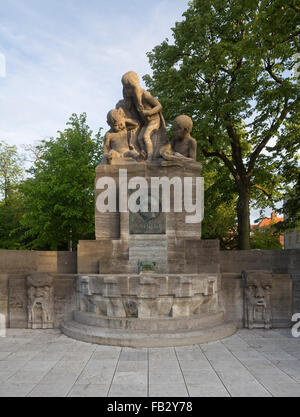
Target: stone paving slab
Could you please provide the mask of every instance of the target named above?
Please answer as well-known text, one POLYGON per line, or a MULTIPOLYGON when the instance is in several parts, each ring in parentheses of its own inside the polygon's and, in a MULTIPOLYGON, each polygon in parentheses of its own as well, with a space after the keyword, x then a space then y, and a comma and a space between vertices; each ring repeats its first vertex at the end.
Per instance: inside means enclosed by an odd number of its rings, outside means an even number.
POLYGON ((242 329, 231 337, 221 341, 187 347, 136 349, 94 345, 73 340, 63 335, 57 330, 8 330, 6 338, 0 338, 0 397, 149 397, 163 397, 167 398, 178 397, 280 397, 289 396, 300 397, 300 339, 293 338, 289 329, 271 330, 250 330, 242 329))

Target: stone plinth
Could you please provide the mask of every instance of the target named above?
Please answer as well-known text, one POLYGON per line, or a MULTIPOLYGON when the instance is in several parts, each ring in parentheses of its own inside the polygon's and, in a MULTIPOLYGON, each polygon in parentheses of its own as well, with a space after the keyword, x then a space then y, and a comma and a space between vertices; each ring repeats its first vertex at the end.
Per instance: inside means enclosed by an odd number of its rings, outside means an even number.
POLYGON ((225 322, 225 314, 220 297, 221 281, 219 261, 219 241, 201 241, 201 228, 204 184, 201 175, 201 164, 194 161, 165 161, 157 159, 151 162, 118 162, 117 158, 109 165, 102 165, 96 168, 95 193, 95 219, 96 241, 80 241, 78 249, 77 309, 73 313, 73 320, 63 324, 62 329, 66 335, 87 342, 110 345, 138 347, 178 346, 213 341, 232 335, 236 329, 235 323, 225 322), (103 212, 103 207, 113 197, 108 192, 105 199, 102 195, 111 187, 115 192, 115 212, 103 212), (138 211, 130 210, 128 203, 139 189, 139 202, 145 202, 143 209, 138 211), (141 265, 153 265, 146 273, 141 265), (195 210, 196 201, 202 203, 195 210), (166 192, 169 197, 165 203, 166 192), (129 186, 131 181, 134 189, 129 186))
POLYGON ((235 326, 231 323, 224 323, 224 312, 220 306, 219 300, 220 278, 219 274, 210 274, 188 275, 142 273, 138 275, 100 275, 78 276, 77 287, 77 309, 73 314, 73 321, 65 323, 63 327, 64 333, 79 340, 95 343, 113 345, 138 347, 145 346, 176 346, 194 343, 202 343, 226 337, 235 332, 235 326))
MULTIPOLYGON (((119 212, 119 202, 117 202, 117 213, 100 213, 97 209, 97 203, 95 206, 95 218, 96 240, 123 239, 127 239, 131 236, 137 234, 151 234, 151 227, 148 231, 146 226, 152 226, 153 234, 164 235, 178 239, 201 239, 201 222, 194 224, 186 222, 186 216, 189 214, 185 212, 183 198, 185 190, 184 181, 185 178, 192 178, 193 182, 193 202, 195 201, 196 191, 196 177, 201 178, 201 164, 194 163, 180 167, 176 166, 163 166, 158 162, 150 164, 145 162, 122 165, 99 165, 96 170, 95 191, 96 202, 99 195, 102 191, 98 189, 97 184, 100 179, 106 177, 112 178, 116 182, 117 190, 117 197, 119 197, 120 187, 120 177, 126 169, 126 178, 123 178, 126 185, 133 177, 143 177, 147 182, 150 194, 151 178, 166 178, 170 180, 178 177, 182 183, 182 205, 183 209, 182 213, 174 211, 174 187, 170 186, 170 197, 171 205, 169 213, 162 213, 158 218, 153 220, 145 219, 139 213, 133 214, 119 212), (141 224, 139 228, 131 223, 137 223, 137 216, 141 224)), ((128 199, 130 195, 128 191, 127 195, 128 199)))

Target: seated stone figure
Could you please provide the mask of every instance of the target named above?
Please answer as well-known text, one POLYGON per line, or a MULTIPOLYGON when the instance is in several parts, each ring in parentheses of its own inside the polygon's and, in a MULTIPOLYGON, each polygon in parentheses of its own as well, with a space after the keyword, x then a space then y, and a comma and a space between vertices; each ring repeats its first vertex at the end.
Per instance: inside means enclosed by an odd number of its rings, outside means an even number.
POLYGON ((171 161, 180 163, 196 161, 197 143, 195 139, 191 137, 191 132, 193 127, 193 123, 191 118, 185 115, 181 115, 176 118, 173 125, 173 137, 170 142, 165 146, 161 148, 160 153, 165 161, 171 161))
POLYGON ((109 111, 107 118, 107 122, 111 128, 106 134, 105 138, 104 151, 104 155, 108 164, 112 164, 112 160, 124 158, 129 158, 138 159, 139 153, 135 150, 134 146, 130 142, 130 134, 129 137, 127 132, 138 127, 138 124, 134 120, 126 118, 123 108, 120 108, 109 111))

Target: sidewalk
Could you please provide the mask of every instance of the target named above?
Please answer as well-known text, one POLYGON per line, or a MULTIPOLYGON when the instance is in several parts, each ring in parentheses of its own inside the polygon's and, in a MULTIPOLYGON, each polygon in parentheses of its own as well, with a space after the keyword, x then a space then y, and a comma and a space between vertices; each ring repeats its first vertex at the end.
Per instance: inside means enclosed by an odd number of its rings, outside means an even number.
POLYGON ((265 331, 261 330, 240 330, 233 336, 218 342, 177 348, 135 349, 92 345, 70 339, 63 335, 57 330, 8 330, 7 338, 0 338, 0 396, 28 396, 33 397, 51 396, 58 397, 69 396, 126 397, 135 396, 150 397, 249 396, 293 396, 300 397, 300 339, 292 338, 290 329, 265 331))

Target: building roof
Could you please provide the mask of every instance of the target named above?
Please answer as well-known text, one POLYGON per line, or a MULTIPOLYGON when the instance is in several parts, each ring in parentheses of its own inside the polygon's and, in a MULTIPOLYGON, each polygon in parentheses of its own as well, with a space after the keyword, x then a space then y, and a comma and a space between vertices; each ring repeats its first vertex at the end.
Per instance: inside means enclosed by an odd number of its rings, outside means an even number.
POLYGON ((273 211, 271 215, 271 218, 263 218, 259 224, 258 223, 258 228, 266 227, 267 226, 271 226, 269 225, 284 221, 284 218, 282 217, 278 217, 276 211, 273 211))

